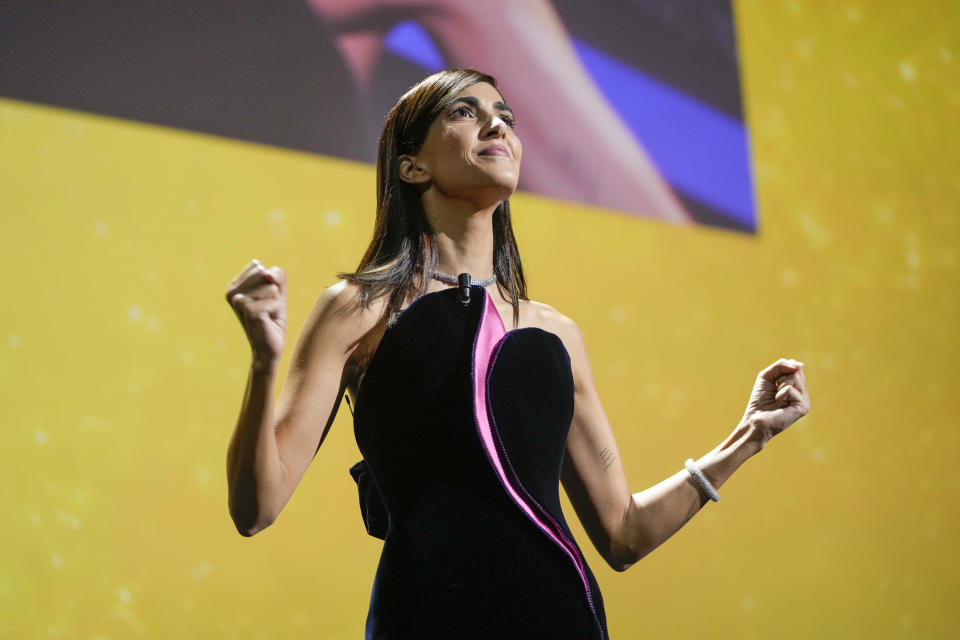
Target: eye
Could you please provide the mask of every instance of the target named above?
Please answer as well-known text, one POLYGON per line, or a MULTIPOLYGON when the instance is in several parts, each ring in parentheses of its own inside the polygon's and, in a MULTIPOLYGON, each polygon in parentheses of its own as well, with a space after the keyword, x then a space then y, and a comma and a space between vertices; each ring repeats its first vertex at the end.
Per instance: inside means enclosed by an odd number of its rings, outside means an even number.
POLYGON ((460 106, 453 111, 453 115, 458 116, 472 116, 473 114, 472 110, 466 106, 460 106))
POLYGON ((516 122, 513 116, 509 114, 505 113, 499 116, 501 120, 505 122, 509 127, 514 128, 516 127, 516 122))

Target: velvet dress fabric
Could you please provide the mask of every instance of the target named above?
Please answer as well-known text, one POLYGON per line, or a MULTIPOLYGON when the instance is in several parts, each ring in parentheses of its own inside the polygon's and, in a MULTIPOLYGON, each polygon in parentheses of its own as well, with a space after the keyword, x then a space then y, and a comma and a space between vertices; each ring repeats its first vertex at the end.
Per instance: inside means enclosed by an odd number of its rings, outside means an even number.
POLYGON ((354 407, 354 431, 364 462, 350 469, 360 488, 362 513, 369 532, 385 540, 374 583, 366 627, 366 638, 381 640, 448 638, 534 638, 607 639, 606 621, 599 588, 563 517, 559 497, 560 468, 573 411, 573 384, 569 357, 558 335, 533 327, 506 331, 493 303, 483 287, 473 286, 469 305, 461 305, 453 288, 420 296, 387 329, 369 365, 354 407))

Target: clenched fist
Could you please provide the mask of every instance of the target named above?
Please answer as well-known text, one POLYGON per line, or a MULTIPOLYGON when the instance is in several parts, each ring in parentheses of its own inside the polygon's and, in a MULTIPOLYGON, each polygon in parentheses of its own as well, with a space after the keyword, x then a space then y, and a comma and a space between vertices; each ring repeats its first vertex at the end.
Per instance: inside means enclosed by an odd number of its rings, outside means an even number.
POLYGON ((268 367, 276 365, 282 353, 284 344, 287 315, 286 300, 286 283, 284 270, 277 266, 267 269, 255 258, 231 281, 227 288, 226 299, 237 315, 250 343, 255 367, 268 367))
POLYGON ((810 402, 803 370, 803 364, 795 360, 781 359, 766 367, 758 375, 743 419, 754 426, 759 432, 761 446, 765 445, 771 438, 808 413, 810 409, 810 402))

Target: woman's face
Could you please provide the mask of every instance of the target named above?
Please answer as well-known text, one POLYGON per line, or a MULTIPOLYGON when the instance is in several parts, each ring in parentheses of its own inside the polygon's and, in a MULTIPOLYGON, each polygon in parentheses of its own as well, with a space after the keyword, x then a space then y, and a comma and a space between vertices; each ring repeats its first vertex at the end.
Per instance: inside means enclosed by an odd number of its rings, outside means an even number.
POLYGON ((514 115, 497 90, 490 84, 482 82, 468 87, 450 99, 432 124, 420 152, 414 156, 401 156, 401 176, 406 180, 423 184, 449 197, 464 199, 482 206, 496 204, 510 196, 517 188, 522 151, 522 145, 514 130, 514 115), (405 164, 402 158, 411 158, 405 164))

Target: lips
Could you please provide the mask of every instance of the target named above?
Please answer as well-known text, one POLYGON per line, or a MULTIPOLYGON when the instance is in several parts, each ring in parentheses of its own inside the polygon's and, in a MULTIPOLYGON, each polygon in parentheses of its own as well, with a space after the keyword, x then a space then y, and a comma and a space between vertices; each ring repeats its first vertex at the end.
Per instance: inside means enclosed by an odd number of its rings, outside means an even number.
POLYGON ((509 157, 509 153, 507 149, 500 145, 492 145, 487 147, 480 151, 478 155, 489 155, 509 157))

